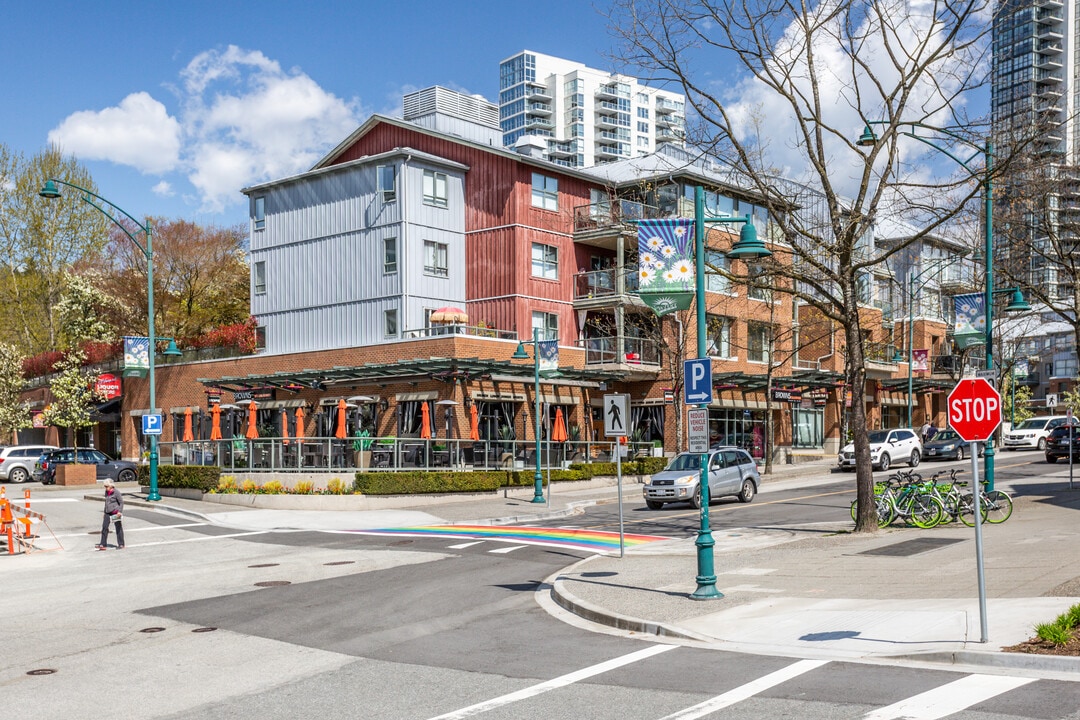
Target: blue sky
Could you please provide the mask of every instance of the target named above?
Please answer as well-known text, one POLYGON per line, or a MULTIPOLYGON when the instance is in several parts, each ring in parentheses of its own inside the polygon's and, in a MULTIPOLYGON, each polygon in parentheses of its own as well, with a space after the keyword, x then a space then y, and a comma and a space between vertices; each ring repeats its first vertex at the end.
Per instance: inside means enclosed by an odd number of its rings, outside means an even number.
POLYGON ((604 16, 585 0, 546 0, 541 11, 536 5, 495 0, 383 2, 277 1, 79 2, 53 0, 44 3, 6 2, 3 9, 4 41, 0 46, 0 143, 29 157, 54 140, 88 166, 103 195, 135 216, 153 215, 223 225, 247 221, 241 186, 305 170, 373 111, 399 115, 403 92, 438 84, 497 100, 499 60, 526 49, 570 59, 601 69, 616 69, 607 57, 614 49, 604 16))

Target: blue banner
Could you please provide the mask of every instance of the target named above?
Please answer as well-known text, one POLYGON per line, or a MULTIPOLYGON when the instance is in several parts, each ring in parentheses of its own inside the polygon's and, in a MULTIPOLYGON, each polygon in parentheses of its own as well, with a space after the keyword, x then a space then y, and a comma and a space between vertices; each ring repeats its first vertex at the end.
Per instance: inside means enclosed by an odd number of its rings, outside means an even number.
POLYGON ((550 371, 557 370, 559 366, 559 353, 557 340, 551 340, 547 341, 540 341, 537 345, 537 350, 539 358, 539 367, 541 371, 550 371))
POLYGON ((954 296, 955 329, 954 340, 958 347, 962 350, 972 346, 985 343, 986 321, 985 295, 981 293, 971 293, 954 296))
POLYGON ((124 370, 149 370, 149 340, 147 337, 123 336, 124 346, 124 370))

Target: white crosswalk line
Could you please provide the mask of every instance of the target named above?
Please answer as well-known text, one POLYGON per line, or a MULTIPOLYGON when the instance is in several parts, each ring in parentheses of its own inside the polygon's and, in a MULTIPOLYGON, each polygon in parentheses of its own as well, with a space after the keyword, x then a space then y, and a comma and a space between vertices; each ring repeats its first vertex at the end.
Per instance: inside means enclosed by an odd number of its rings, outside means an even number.
POLYGON ((477 545, 482 543, 485 541, 474 541, 472 542, 467 542, 455 545, 447 546, 447 549, 463 549, 477 545))
POLYGON ((526 545, 519 545, 515 546, 511 546, 488 551, 493 554, 506 554, 515 551, 515 550, 527 547, 526 545))
POLYGON ((695 720, 747 699, 765 690, 826 664, 829 661, 819 660, 802 660, 696 705, 664 717, 660 720, 695 720))
POLYGON ((591 666, 518 691, 482 702, 468 707, 432 718, 429 720, 457 720, 486 712, 495 708, 530 698, 548 691, 567 686, 580 681, 679 647, 675 645, 654 645, 644 649, 591 666))
POLYGON ((967 676, 929 691, 906 699, 889 706, 880 708, 865 715, 863 720, 936 720, 961 711, 971 706, 1034 681, 1035 678, 995 675, 976 675, 967 676))

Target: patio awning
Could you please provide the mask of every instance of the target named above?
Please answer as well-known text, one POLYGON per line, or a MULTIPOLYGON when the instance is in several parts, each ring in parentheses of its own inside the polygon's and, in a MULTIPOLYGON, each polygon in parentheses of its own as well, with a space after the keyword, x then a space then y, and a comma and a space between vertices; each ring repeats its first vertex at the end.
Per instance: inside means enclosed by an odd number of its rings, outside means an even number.
MULTIPOLYGON (((943 392, 947 392, 953 388, 956 383, 952 381, 928 378, 912 378, 912 390, 917 393, 943 392)), ((884 390, 899 392, 906 392, 908 387, 908 378, 894 378, 886 380, 878 380, 880 387, 884 390)))
MULTIPOLYGON (((809 389, 826 388, 835 388, 843 376, 839 373, 826 371, 804 370, 794 370, 790 376, 772 376, 772 384, 773 388, 805 388, 809 389)), ((768 378, 763 374, 750 374, 739 372, 725 372, 713 374, 713 383, 716 390, 731 389, 754 392, 762 392, 768 387, 768 378)))

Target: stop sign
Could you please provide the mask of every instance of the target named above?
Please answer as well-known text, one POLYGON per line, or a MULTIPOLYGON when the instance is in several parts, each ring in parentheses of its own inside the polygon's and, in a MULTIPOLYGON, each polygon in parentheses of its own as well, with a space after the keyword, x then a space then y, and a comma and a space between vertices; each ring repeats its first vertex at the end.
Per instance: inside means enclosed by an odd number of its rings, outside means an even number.
POLYGON ((949 425, 964 439, 970 442, 987 440, 1002 421, 1001 397, 997 390, 984 378, 962 379, 950 393, 947 402, 949 425))

